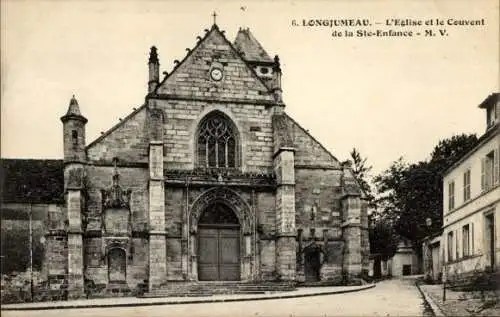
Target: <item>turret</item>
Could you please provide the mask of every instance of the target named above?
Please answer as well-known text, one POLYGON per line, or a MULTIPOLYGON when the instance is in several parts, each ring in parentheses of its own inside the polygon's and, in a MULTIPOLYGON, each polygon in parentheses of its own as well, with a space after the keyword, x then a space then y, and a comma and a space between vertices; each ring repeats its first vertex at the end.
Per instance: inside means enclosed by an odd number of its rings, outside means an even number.
POLYGON ((83 194, 84 186, 84 167, 86 159, 85 146, 85 126, 88 120, 81 115, 78 103, 74 95, 71 100, 67 113, 61 119, 63 124, 64 154, 64 173, 65 207, 67 223, 66 229, 67 243, 67 260, 68 266, 66 278, 68 294, 68 299, 74 299, 84 297, 84 290, 83 267, 84 269, 83 254, 82 215, 84 213, 85 199, 83 194))
POLYGON ((85 162, 86 158, 85 149, 85 126, 88 120, 81 114, 78 103, 74 95, 72 96, 66 115, 62 116, 61 120, 63 124, 64 156, 64 162, 85 162))
POLYGON ((283 103, 282 96, 281 78, 282 74, 280 65, 280 61, 278 55, 275 55, 274 59, 273 72, 273 83, 271 88, 274 94, 274 95, 276 102, 280 104, 283 103))
POLYGON ((149 68, 148 93, 152 93, 159 83, 159 61, 157 52, 157 48, 154 46, 152 46, 150 52, 148 64, 149 68))

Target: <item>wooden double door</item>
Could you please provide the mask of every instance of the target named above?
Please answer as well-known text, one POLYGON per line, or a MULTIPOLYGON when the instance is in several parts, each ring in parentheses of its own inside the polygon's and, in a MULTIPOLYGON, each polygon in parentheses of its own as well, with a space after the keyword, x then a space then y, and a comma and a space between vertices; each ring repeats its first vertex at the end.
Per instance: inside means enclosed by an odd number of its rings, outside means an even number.
POLYGON ((200 226, 198 230, 198 279, 201 281, 235 281, 240 280, 240 230, 239 226, 228 226, 221 225, 219 226, 200 226))

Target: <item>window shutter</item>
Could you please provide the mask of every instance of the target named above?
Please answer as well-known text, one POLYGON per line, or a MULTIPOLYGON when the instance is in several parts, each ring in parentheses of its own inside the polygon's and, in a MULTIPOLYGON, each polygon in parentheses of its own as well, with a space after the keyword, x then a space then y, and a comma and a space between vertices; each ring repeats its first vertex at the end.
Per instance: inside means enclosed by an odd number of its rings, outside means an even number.
POLYGON ((499 177, 500 172, 499 168, 500 162, 499 153, 499 149, 495 149, 494 152, 494 158, 493 156, 494 161, 493 166, 494 164, 493 173, 493 184, 498 184, 500 175, 499 177))
POLYGON ((474 255, 475 254, 474 249, 474 224, 472 221, 471 226, 471 231, 470 236, 471 234, 470 245, 470 255, 474 255))
POLYGON ((486 188, 486 158, 482 158, 481 161, 481 189, 483 192, 486 188))

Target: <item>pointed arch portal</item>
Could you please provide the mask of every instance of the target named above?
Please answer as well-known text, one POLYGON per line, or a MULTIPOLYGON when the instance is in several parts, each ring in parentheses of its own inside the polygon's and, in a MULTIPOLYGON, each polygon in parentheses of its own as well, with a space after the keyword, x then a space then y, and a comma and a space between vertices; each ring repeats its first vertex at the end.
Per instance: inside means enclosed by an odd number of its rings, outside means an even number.
POLYGON ((198 279, 203 281, 214 280, 228 280, 233 281, 240 280, 240 225, 237 217, 231 208, 224 203, 217 202, 208 205, 201 215, 198 224, 198 279))

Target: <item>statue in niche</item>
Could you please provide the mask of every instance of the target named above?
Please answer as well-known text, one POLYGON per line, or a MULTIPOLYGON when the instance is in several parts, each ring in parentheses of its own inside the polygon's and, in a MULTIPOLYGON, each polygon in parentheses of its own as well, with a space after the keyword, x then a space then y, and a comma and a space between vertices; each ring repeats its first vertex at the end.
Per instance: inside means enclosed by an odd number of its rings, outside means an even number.
MULTIPOLYGON (((114 159, 115 169, 113 177, 113 182, 111 187, 107 189, 101 190, 102 196, 102 201, 103 211, 101 215, 102 229, 106 232, 107 230, 106 217, 112 216, 108 212, 114 209, 118 214, 114 215, 119 215, 119 210, 123 210, 120 212, 127 212, 126 222, 126 231, 130 233, 131 227, 131 212, 130 208, 131 190, 126 190, 121 187, 119 183, 120 178, 116 167, 117 161, 118 160, 114 159)), ((120 225, 118 228, 108 228, 112 230, 117 229, 122 232, 124 228, 119 229, 120 225)))
POLYGON ((102 190, 102 200, 104 209, 117 208, 130 209, 130 204, 131 190, 124 190, 119 184, 119 174, 116 173, 113 177, 113 184, 110 188, 106 190, 102 190))

